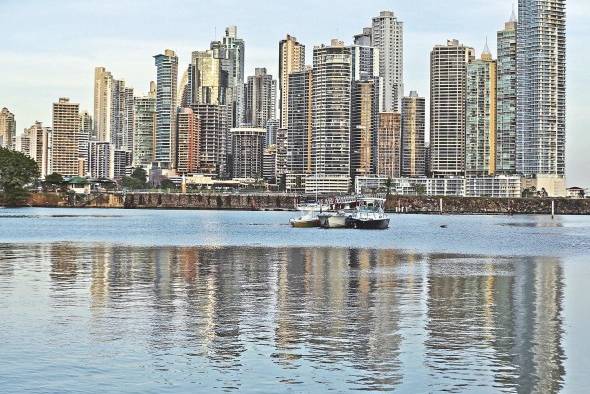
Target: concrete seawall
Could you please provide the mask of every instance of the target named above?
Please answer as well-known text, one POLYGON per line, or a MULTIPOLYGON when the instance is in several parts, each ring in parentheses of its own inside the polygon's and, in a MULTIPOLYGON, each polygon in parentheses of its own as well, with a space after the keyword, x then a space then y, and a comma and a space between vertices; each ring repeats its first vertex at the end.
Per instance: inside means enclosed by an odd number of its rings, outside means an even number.
MULTIPOLYGON (((293 210, 301 199, 297 195, 277 194, 202 194, 192 193, 188 194, 172 193, 105 193, 86 196, 76 196, 53 193, 33 193, 30 198, 27 205, 37 207, 79 207, 102 208, 153 209, 242 210, 293 210)), ((432 214, 551 214, 553 203, 556 215, 590 215, 590 199, 522 199, 439 197, 409 196, 392 196, 387 197, 386 208, 389 212, 432 214)))

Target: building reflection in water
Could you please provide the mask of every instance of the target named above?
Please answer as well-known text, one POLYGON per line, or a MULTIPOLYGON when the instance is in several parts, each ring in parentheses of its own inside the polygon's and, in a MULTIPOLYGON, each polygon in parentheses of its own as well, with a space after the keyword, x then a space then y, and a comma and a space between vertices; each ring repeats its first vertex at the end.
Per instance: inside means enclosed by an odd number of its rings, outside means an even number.
MULTIPOLYGON (((563 287, 562 268, 559 260, 531 258, 493 258, 472 256, 425 255, 387 250, 367 250, 332 248, 253 248, 249 247, 161 248, 100 245, 86 246, 63 243, 29 249, 16 260, 8 254, 0 254, 0 289, 7 289, 17 264, 39 264, 49 260, 50 305, 66 307, 75 303, 89 311, 89 333, 97 342, 119 340, 128 342, 127 346, 140 349, 159 371, 181 367, 170 363, 171 355, 182 357, 190 375, 192 362, 222 371, 242 371, 250 362, 271 363, 275 379, 297 376, 298 369, 324 371, 346 371, 345 387, 379 390, 396 388, 407 380, 422 376, 430 390, 463 390, 471 385, 499 388, 516 388, 520 391, 551 392, 560 390, 564 378, 563 325, 562 320, 563 287), (422 338, 421 352, 412 356, 422 359, 423 373, 409 369, 402 353, 417 338, 422 338)), ((239 374, 226 374, 225 387, 240 388, 239 374)))

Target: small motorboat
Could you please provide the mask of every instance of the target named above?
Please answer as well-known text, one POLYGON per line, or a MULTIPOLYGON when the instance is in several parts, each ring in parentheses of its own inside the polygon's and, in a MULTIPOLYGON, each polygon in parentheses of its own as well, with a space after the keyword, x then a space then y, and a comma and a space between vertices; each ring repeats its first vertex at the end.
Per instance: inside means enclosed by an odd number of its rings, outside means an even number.
POLYGON ((335 204, 331 212, 327 212, 319 214, 318 217, 320 221, 320 227, 328 229, 339 228, 345 228, 349 227, 349 220, 355 211, 355 210, 350 207, 350 204, 340 205, 335 204))
POLYGON ((369 198, 360 199, 359 201, 357 209, 348 220, 348 225, 356 229, 387 229, 389 226, 390 218, 385 214, 384 209, 385 199, 369 198))
POLYGON ((298 210, 301 212, 301 216, 297 218, 292 218, 289 222, 292 227, 299 228, 311 228, 320 226, 320 220, 318 217, 318 212, 322 212, 322 206, 318 204, 308 204, 306 205, 298 206, 298 210))

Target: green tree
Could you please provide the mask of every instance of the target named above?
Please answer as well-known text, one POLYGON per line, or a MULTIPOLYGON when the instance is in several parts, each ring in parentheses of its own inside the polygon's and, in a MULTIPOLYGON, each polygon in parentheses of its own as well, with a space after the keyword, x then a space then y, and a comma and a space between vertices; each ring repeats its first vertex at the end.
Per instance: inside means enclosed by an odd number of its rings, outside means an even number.
POLYGON ((160 189, 175 189, 176 187, 176 185, 170 179, 166 178, 161 180, 160 189))
POLYGON ((145 185, 145 183, 141 181, 134 177, 123 177, 121 181, 121 185, 125 188, 134 190, 139 189, 143 189, 145 185))
POLYGON ((147 174, 145 170, 144 169, 140 167, 136 167, 133 171, 131 175, 131 178, 133 178, 137 180, 142 183, 142 188, 147 182, 147 174))
POLYGON ((64 180, 62 175, 54 172, 54 173, 50 174, 45 177, 44 185, 46 189, 56 190, 58 188, 62 187, 64 184, 64 180))
POLYGON ((385 182, 384 187, 385 185, 386 190, 386 194, 389 195, 391 191, 391 186, 392 188, 393 182, 392 180, 389 176, 385 182))
POLYGON ((426 186, 427 185, 421 184, 416 184, 415 187, 416 194, 421 196, 426 194, 427 191, 426 186))
POLYGON ((39 169, 37 164, 34 160, 19 152, 12 151, 5 148, 0 148, 0 187, 4 202, 8 206, 16 206, 20 205, 24 202, 30 193, 25 188, 25 186, 35 181, 40 175, 39 169))

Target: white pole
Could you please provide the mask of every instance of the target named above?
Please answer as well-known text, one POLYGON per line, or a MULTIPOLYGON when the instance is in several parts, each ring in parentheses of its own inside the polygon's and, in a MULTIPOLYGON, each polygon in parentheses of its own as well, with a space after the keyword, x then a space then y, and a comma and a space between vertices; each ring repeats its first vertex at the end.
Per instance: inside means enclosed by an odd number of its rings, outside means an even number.
POLYGON ((555 202, 556 201, 552 200, 552 208, 551 212, 552 220, 555 216, 555 202))
POLYGON ((440 212, 442 215, 443 211, 443 202, 442 198, 439 199, 440 212))

